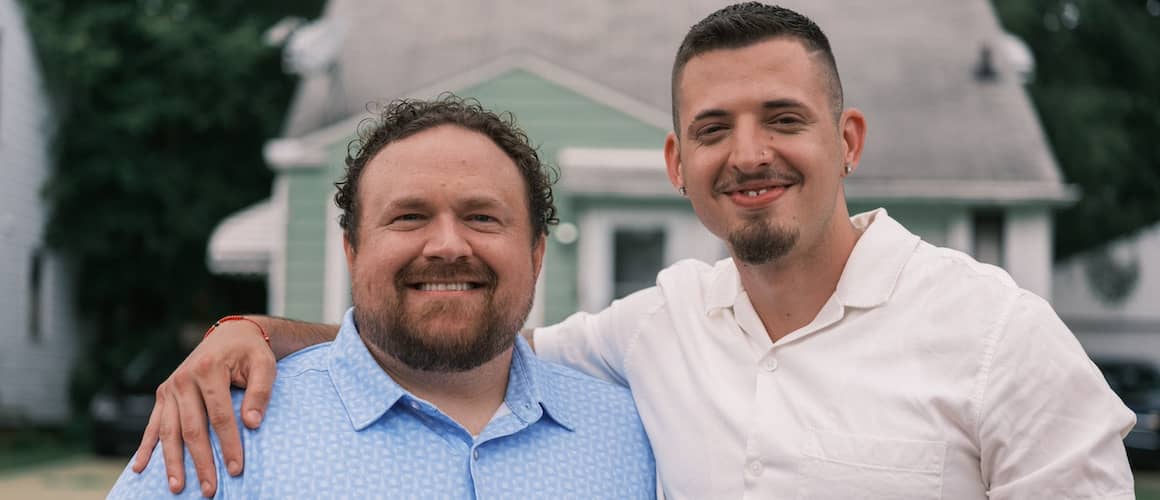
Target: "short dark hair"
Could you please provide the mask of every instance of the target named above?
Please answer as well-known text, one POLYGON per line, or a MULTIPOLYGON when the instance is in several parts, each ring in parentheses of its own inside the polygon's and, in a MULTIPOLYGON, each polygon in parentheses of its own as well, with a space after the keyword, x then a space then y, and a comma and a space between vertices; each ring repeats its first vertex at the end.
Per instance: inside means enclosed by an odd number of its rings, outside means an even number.
POLYGON ((679 136, 678 86, 683 69, 692 58, 713 50, 742 48, 775 38, 784 37, 800 41, 810 53, 819 52, 823 54, 824 69, 828 74, 832 110, 836 120, 841 114, 843 107, 843 91, 835 60, 827 37, 812 20, 792 10, 758 2, 746 2, 727 6, 712 13, 690 28, 679 48, 673 63, 671 89, 674 132, 679 136))
POLYGON ((525 132, 519 128, 511 112, 497 114, 484 108, 476 99, 465 99, 448 92, 432 100, 402 99, 393 101, 387 105, 378 118, 365 120, 359 126, 359 138, 348 144, 345 176, 334 185, 338 188, 334 201, 342 211, 339 222, 352 245, 356 245, 360 206, 357 195, 362 174, 369 161, 389 144, 441 125, 456 125, 488 137, 513 161, 525 181, 534 242, 541 236, 547 236, 549 226, 558 223, 551 187, 557 175, 553 168, 541 163, 538 153, 525 132))

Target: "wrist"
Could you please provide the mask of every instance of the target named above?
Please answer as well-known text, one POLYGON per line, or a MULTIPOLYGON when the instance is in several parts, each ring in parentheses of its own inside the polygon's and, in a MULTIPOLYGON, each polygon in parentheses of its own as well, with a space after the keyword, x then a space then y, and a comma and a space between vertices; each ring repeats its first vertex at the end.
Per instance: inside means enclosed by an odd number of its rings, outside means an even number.
POLYGON ((216 330, 218 327, 227 322, 240 321, 248 322, 256 327, 261 337, 270 345, 270 338, 265 329, 259 322, 245 316, 237 315, 229 315, 218 320, 211 325, 203 336, 203 340, 216 330))

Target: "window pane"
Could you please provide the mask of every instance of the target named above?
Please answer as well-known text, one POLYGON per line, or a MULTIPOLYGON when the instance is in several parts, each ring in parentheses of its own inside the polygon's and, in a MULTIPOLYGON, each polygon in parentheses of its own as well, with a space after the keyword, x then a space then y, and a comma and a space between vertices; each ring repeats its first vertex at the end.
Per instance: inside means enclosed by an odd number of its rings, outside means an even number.
POLYGON ((631 229, 626 228, 614 230, 614 268, 613 272, 614 298, 621 298, 638 290, 655 285, 656 275, 664 265, 665 232, 662 228, 644 229, 631 229))

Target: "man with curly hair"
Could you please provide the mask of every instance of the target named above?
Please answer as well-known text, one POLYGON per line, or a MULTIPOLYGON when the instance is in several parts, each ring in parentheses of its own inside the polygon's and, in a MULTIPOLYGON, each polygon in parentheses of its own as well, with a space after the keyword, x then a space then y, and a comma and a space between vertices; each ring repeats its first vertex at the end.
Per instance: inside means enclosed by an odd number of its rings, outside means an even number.
MULTIPOLYGON (((262 431, 240 429, 252 473, 231 477, 214 435, 218 483, 184 490, 184 496, 195 497, 211 491, 219 498, 288 498, 306 495, 319 498, 534 498, 655 498, 655 470, 650 447, 628 390, 537 359, 518 333, 530 309, 549 225, 556 222, 549 177, 525 134, 510 119, 484 110, 476 103, 447 94, 433 101, 402 100, 391 103, 373 127, 363 131, 336 194, 354 300, 334 341, 290 356, 277 363, 277 380, 262 431)), ((126 468, 109 498, 154 498, 172 486, 161 459, 139 476, 126 468)), ((234 406, 241 407, 242 393, 234 394, 234 406)))

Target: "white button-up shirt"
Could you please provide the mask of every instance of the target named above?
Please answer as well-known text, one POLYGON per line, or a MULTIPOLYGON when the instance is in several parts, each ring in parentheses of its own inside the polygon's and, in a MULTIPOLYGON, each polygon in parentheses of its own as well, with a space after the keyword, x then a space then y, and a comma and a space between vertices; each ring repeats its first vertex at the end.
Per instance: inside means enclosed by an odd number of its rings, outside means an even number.
POLYGON ((640 291, 595 314, 577 313, 558 325, 537 330, 534 341, 539 355, 631 388, 656 455, 659 475, 668 498, 977 499, 1133 498, 1133 482, 1122 441, 1136 418, 1110 389, 1075 338, 1043 299, 1017 286, 1006 272, 956 251, 926 244, 879 209, 851 219, 863 232, 848 261, 835 291, 810 324, 772 343, 739 281, 738 271, 730 259, 711 265, 685 260, 659 273, 656 287, 640 291))

